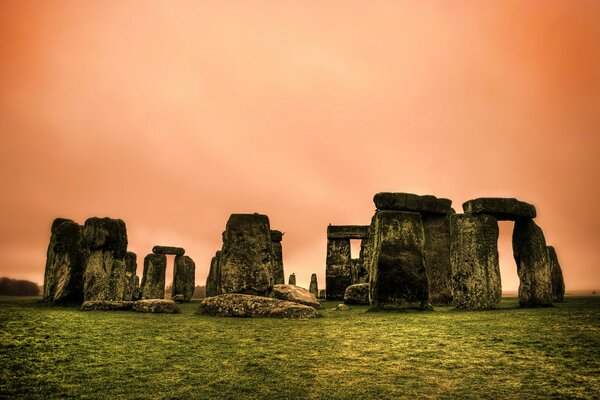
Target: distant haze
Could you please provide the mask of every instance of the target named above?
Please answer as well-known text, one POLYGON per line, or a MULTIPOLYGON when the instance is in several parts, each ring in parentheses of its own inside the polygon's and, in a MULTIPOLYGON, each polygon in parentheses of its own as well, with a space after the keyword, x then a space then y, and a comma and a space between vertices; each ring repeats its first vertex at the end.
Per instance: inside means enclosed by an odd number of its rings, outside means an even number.
MULTIPOLYGON (((548 243, 556 247, 568 290, 600 289, 600 2, 593 1, 333 2, 267 2, 13 1, 0 1, 0 176, 3 187, 0 203, 0 275, 42 282, 51 221, 59 215, 83 223, 89 216, 108 216, 126 220, 131 250, 138 254, 138 272, 141 276, 143 258, 155 244, 182 246, 195 261, 197 284, 204 284, 212 254, 221 247, 221 234, 230 213, 259 212, 269 215, 272 228, 282 230, 285 274, 296 273, 299 284, 308 287, 311 272, 317 272, 321 289, 324 285, 327 224, 368 224, 375 209, 371 198, 378 191, 402 191, 451 198, 458 213, 465 200, 483 196, 510 196, 534 203, 548 243)), ((510 243, 512 223, 501 223, 500 255, 504 290, 517 290, 518 284, 510 243)))

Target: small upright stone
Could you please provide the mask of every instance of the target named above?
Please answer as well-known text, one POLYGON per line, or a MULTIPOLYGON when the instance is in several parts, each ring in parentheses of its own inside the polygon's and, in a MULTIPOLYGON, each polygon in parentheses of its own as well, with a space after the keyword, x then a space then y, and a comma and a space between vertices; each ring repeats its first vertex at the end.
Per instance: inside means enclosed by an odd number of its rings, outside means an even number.
POLYGON ((296 285, 296 278, 295 273, 293 273, 289 276, 288 283, 290 285, 296 285))
POLYGON ((484 214, 491 215, 497 218, 497 220, 510 220, 531 219, 536 217, 536 210, 534 206, 528 203, 520 201, 514 198, 478 198, 465 202, 462 207, 465 213, 468 214, 484 214))
POLYGON ((150 253, 144 258, 144 270, 141 284, 142 294, 142 299, 164 299, 166 266, 166 255, 150 253))
POLYGON ((166 246, 154 246, 152 250, 153 254, 177 255, 182 256, 185 254, 185 249, 181 248, 182 247, 166 246))
POLYGON ((313 294, 316 297, 318 297, 319 292, 318 287, 317 277, 316 273, 314 273, 311 275, 311 279, 309 288, 309 292, 313 294))
POLYGON ((271 230, 271 238, 273 250, 273 274, 274 284, 284 284, 285 280, 283 264, 282 245, 283 232, 276 230, 271 230))
POLYGON ((137 285, 136 283, 137 261, 137 256, 135 253, 128 251, 126 254, 125 259, 126 271, 125 275, 126 281, 126 286, 125 290, 124 301, 131 301, 133 298, 133 294, 137 285))
POLYGON ((563 302, 564 298, 565 288, 562 271, 561 267, 558 261, 557 255, 555 250, 553 246, 548 246, 548 252, 550 261, 552 268, 552 286, 553 302, 563 302))
POLYGON ((221 294, 220 283, 220 269, 221 251, 217 251, 214 257, 212 257, 209 272, 206 283, 206 297, 210 297, 215 296, 221 294))
POLYGON ((319 290, 319 294, 318 298, 321 299, 325 299, 326 297, 326 293, 325 289, 321 289, 319 290))
POLYGON ((174 275, 171 295, 173 299, 177 296, 180 296, 180 302, 189 302, 193 295, 195 287, 195 264, 190 257, 183 255, 176 255, 174 262, 174 275))

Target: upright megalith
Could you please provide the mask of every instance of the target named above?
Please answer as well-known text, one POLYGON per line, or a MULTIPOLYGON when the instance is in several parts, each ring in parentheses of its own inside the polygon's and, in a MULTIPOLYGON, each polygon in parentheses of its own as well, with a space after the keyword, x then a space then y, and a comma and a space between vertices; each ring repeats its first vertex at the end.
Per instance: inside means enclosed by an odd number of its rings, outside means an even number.
POLYGON ((552 294, 554 302, 562 302, 564 299, 565 288, 562 271, 560 264, 559 264, 556 252, 553 246, 547 246, 548 254, 552 269, 552 294))
POLYGON ((206 297, 218 296, 221 292, 220 284, 221 278, 220 268, 221 258, 221 251, 217 251, 215 255, 211 260, 209 272, 206 283, 206 297))
POLYGON ((288 280, 288 284, 291 285, 296 285, 296 278, 295 273, 293 273, 289 276, 288 280))
POLYGON ((221 289, 223 293, 240 293, 258 295, 265 295, 269 293, 273 285, 273 253, 269 220, 267 215, 256 214, 232 214, 227 223, 224 238, 221 261, 221 289))
POLYGON ((123 300, 128 301, 132 300, 137 284, 136 285, 137 261, 137 256, 135 253, 128 251, 125 256, 126 274, 125 272, 127 284, 125 290, 125 294, 123 300))
POLYGON ((195 287, 195 264, 189 256, 181 255, 176 255, 174 263, 174 273, 171 297, 174 299, 181 297, 182 298, 178 301, 189 302, 193 295, 195 287))
POLYGON ((352 284, 352 271, 351 250, 350 239, 327 239, 327 246, 326 269, 326 276, 327 300, 342 300, 346 288, 352 284))
POLYGON ((313 294, 314 294, 314 296, 318 298, 319 292, 317 279, 317 275, 318 274, 314 273, 311 275, 311 279, 309 287, 309 292, 313 294))
POLYGON ((420 214, 414 212, 392 211, 377 211, 374 218, 373 243, 373 254, 371 258, 369 294, 371 310, 411 308, 425 309, 429 307, 429 286, 423 255, 424 233, 420 214))
POLYGON ((86 253, 83 247, 83 240, 82 227, 73 221, 57 217, 52 224, 50 242, 48 247, 44 281, 43 299, 47 302, 54 302, 58 304, 76 304, 83 302, 83 275, 85 268, 86 253))
POLYGON ((552 268, 544 236, 540 227, 531 219, 518 219, 515 223, 512 240, 514 257, 517 265, 517 272, 520 280, 519 291, 519 302, 521 306, 548 306, 552 305, 552 268))
POLYGON ((165 283, 166 267, 167 259, 165 254, 157 254, 151 253, 146 256, 144 260, 144 266, 143 275, 141 283, 142 299, 164 299, 165 283))
POLYGON ((450 222, 452 281, 453 303, 457 308, 470 309, 488 309, 498 307, 501 297, 501 286, 497 242, 499 233, 497 219, 489 215, 479 215, 459 214, 450 216, 450 222))
POLYGON ((282 248, 282 244, 283 232, 276 230, 271 230, 271 237, 273 252, 273 274, 274 284, 284 284, 285 280, 283 264, 282 248))

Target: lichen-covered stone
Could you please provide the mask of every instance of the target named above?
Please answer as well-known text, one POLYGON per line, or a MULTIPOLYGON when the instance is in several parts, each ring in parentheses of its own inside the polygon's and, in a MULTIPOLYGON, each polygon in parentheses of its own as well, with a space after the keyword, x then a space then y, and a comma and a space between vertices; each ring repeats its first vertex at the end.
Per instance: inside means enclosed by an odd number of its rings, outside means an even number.
POLYGON ((153 247, 152 252, 155 254, 176 255, 183 256, 185 253, 185 249, 180 247, 168 246, 158 246, 158 245, 153 247))
POLYGON ((232 214, 228 220, 224 236, 220 268, 221 274, 221 292, 226 293, 240 293, 262 295, 268 294, 273 286, 273 253, 269 221, 267 215, 255 214, 232 214))
POLYGON ((420 214, 411 212, 395 211, 376 211, 373 235, 373 254, 371 260, 369 294, 371 310, 411 308, 424 309, 429 308, 429 286, 423 257, 424 235, 420 214))
POLYGON ((271 230, 271 237, 273 252, 273 274, 274 284, 284 284, 285 280, 283 263, 282 248, 282 244, 283 232, 275 230, 271 230))
POLYGON ((373 199, 377 210, 385 210, 404 211, 424 213, 447 214, 454 212, 451 207, 452 201, 444 198, 440 198, 430 195, 419 195, 408 193, 396 193, 382 192, 375 195, 373 199))
POLYGON ((141 284, 142 294, 142 299, 163 299, 164 297, 165 284, 166 266, 167 261, 166 256, 167 255, 150 253, 144 258, 144 270, 141 284))
POLYGON ((495 217, 488 215, 459 214, 450 216, 451 258, 453 303, 457 308, 468 309, 489 309, 497 307, 501 299, 501 286, 497 244, 498 238, 498 223, 495 217))
POLYGON ((101 300, 96 301, 85 301, 82 305, 80 309, 82 311, 116 311, 131 310, 133 306, 134 302, 132 301, 121 301, 101 300))
POLYGON ((519 302, 522 307, 548 306, 552 305, 552 266, 549 258, 548 251, 543 233, 541 229, 532 219, 520 219, 515 222, 512 241, 514 257, 517 265, 517 272, 520 280, 519 291, 519 302))
POLYGON ((557 255, 555 250, 553 246, 548 246, 548 252, 549 258, 552 268, 552 293, 554 302, 562 302, 564 299, 565 288, 562 271, 561 267, 558 261, 557 255))
POLYGON ((266 297, 242 294, 232 294, 230 293, 206 298, 202 301, 196 314, 205 315, 227 317, 258 317, 279 318, 302 319, 313 318, 319 314, 315 308, 293 302, 266 297))
POLYGON ((128 301, 133 300, 133 293, 137 286, 136 282, 137 264, 137 256, 135 253, 127 251, 125 258, 126 274, 125 272, 127 283, 125 288, 125 292, 123 300, 128 301))
POLYGON ((346 288, 352 284, 352 268, 350 239, 327 239, 327 246, 326 271, 326 280, 327 300, 343 300, 343 296, 346 288))
POLYGON ((369 226, 353 225, 345 225, 341 226, 329 225, 327 229, 327 239, 364 239, 368 237, 369 226))
POLYGON ((296 278, 295 273, 293 273, 289 276, 288 280, 288 284, 291 285, 296 285, 296 278))
POLYGON ((136 275, 134 279, 135 279, 134 288, 132 292, 132 299, 133 301, 137 301, 142 299, 142 290, 140 286, 140 281, 139 276, 136 275))
POLYGON ((301 287, 293 285, 278 284, 273 286, 273 290, 271 296, 278 299, 306 305, 311 307, 320 308, 320 303, 317 298, 314 294, 301 287))
POLYGON ((346 311, 350 311, 350 307, 348 305, 344 304, 339 304, 332 310, 336 311, 340 311, 344 312, 346 311))
POLYGON ((82 226, 70 220, 58 218, 52 223, 50 242, 48 247, 45 271, 43 297, 45 302, 54 302, 58 304, 80 304, 83 300, 83 274, 85 267, 86 252, 83 247, 82 238, 83 240, 82 226))
POLYGON ((466 202, 462 205, 463 209, 466 214, 485 214, 494 216, 499 220, 507 220, 530 219, 536 217, 536 210, 534 206, 528 203, 520 201, 514 198, 477 198, 466 202))
POLYGON ((206 297, 215 296, 221 294, 220 283, 220 269, 221 251, 217 251, 214 257, 212 257, 209 272, 206 283, 206 297))
POLYGON ((325 299, 326 297, 326 290, 324 289, 321 289, 319 290, 319 294, 318 298, 321 299, 325 299))
POLYGON ((344 296, 344 303, 348 304, 369 305, 369 283, 351 284, 346 290, 344 296))
POLYGON ((422 215, 425 241, 424 244, 425 266, 428 275, 430 303, 435 306, 446 306, 452 304, 452 290, 451 283, 452 273, 450 259, 450 224, 449 215, 432 214, 422 215))
POLYGON ((89 254, 86 260, 83 287, 85 301, 107 300, 117 301, 124 300, 127 285, 126 276, 126 266, 124 258, 116 258, 114 251, 93 250, 89 254))
POLYGON ((127 249, 127 233, 124 221, 117 219, 92 217, 86 220, 83 230, 83 234, 85 245, 89 250, 96 250, 109 251, 113 252, 113 257, 117 259, 124 259, 127 249))
POLYGON ((179 295, 182 296, 182 302, 189 302, 193 295, 195 287, 195 264, 190 257, 183 255, 176 255, 174 262, 174 276, 171 296, 174 298, 179 295))
POLYGON ((311 276, 311 279, 309 287, 309 292, 313 294, 316 297, 318 297, 319 290, 318 289, 318 285, 317 276, 314 272, 311 276))
POLYGON ((365 260, 361 257, 355 259, 351 259, 350 264, 351 262, 351 280, 352 284, 362 283, 366 283, 368 280, 368 271, 365 265, 365 260))
POLYGON ((147 299, 134 302, 132 307, 133 311, 147 313, 164 313, 171 314, 180 313, 180 311, 176 304, 173 300, 153 299, 147 299))

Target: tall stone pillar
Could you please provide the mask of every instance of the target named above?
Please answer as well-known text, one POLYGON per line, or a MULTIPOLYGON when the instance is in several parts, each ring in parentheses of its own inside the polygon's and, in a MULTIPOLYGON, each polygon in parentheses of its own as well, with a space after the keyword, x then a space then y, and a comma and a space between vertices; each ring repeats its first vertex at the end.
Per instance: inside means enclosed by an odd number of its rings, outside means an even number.
POLYGON ((217 251, 214 257, 212 257, 209 272, 206 283, 206 297, 210 297, 215 296, 221 294, 220 283, 220 269, 221 255, 221 251, 217 251))
POLYGON ((176 300, 176 296, 181 296, 181 300, 177 297, 178 301, 189 302, 194 294, 195 286, 195 264, 190 257, 183 255, 176 255, 174 262, 174 274, 171 298, 176 300))
POLYGON ((290 285, 296 285, 296 278, 295 273, 293 273, 289 276, 288 283, 290 285))
POLYGON ((283 232, 276 230, 271 230, 271 238, 273 249, 273 274, 274 284, 284 284, 285 280, 283 264, 282 248, 282 244, 283 232))
POLYGON ((126 280, 126 286, 123 300, 127 301, 131 301, 133 297, 133 293, 136 287, 137 258, 136 254, 128 251, 125 256, 126 272, 125 276, 126 280))
POLYGON ((452 305, 452 289, 451 282, 452 274, 450 258, 450 249, 451 245, 450 236, 450 214, 422 214, 422 219, 425 238, 424 245, 425 263, 429 281, 429 285, 430 301, 432 305, 452 305))
POLYGON ((565 288, 562 271, 561 267, 558 261, 557 255, 555 250, 553 246, 548 246, 548 252, 549 258, 552 268, 552 293, 554 302, 562 302, 564 299, 565 288))
POLYGON ((309 288, 309 292, 313 293, 315 296, 316 297, 318 298, 319 294, 317 278, 317 274, 315 273, 314 273, 311 275, 311 279, 309 288))
POLYGON ((144 258, 144 269, 141 283, 142 295, 142 299, 164 299, 166 267, 167 260, 166 255, 150 253, 144 258))
POLYGON ((352 284, 352 270, 350 239, 328 239, 327 244, 326 273, 326 292, 327 300, 343 300, 343 298, 346 288, 352 284))

